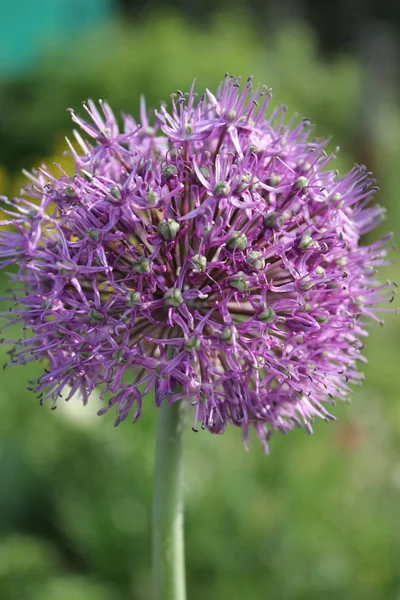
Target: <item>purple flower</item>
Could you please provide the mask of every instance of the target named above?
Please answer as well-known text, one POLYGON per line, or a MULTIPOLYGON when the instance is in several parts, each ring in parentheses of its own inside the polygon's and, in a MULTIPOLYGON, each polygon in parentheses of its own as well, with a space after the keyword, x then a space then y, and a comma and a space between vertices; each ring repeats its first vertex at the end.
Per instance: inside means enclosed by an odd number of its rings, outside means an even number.
POLYGON ((265 87, 252 92, 250 79, 240 91, 238 79, 227 76, 215 96, 207 90, 197 103, 193 86, 189 94, 178 93, 173 102, 172 115, 162 106, 152 127, 142 102, 140 126, 129 115, 122 115, 122 132, 107 103, 85 105, 91 124, 72 114, 72 118, 92 140, 85 141, 75 132, 78 149, 69 143, 76 165, 73 178, 62 172, 57 180, 44 168, 32 174, 23 198, 7 202, 9 218, 0 236, 0 257, 2 268, 16 264, 14 306, 8 320, 23 323, 24 337, 10 350, 11 364, 44 359, 47 367, 31 389, 43 400, 52 400, 54 408, 65 385, 70 389, 69 398, 79 390, 85 404, 94 388, 100 385, 106 405, 99 414, 115 406, 118 424, 132 412, 134 422, 140 417, 143 398, 153 389, 158 406, 174 392, 173 400, 185 399, 192 404, 193 426, 221 434, 228 423, 241 427, 245 443, 252 426, 268 452, 268 438, 275 429, 285 433, 297 424, 310 432, 313 418, 333 419, 325 405, 349 398, 350 386, 363 378, 357 371, 367 317, 379 322, 377 305, 391 298, 391 286, 375 282, 376 267, 384 264, 389 235, 370 245, 360 245, 361 237, 381 221, 383 210, 369 204, 376 188, 365 168, 357 166, 342 179, 328 166, 334 157, 325 153, 326 141, 310 139, 311 128, 308 119, 285 125, 283 108, 264 116, 270 93, 265 87))

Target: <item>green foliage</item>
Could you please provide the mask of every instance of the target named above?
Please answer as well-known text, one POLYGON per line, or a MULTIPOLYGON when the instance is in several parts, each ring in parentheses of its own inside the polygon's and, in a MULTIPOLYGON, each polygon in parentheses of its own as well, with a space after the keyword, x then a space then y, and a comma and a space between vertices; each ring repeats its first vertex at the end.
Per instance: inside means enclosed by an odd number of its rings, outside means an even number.
POLYGON ((347 57, 328 64, 317 58, 316 42, 312 33, 306 26, 299 24, 266 41, 254 35, 253 24, 249 16, 236 11, 229 15, 223 13, 215 16, 209 29, 200 29, 188 24, 177 14, 153 16, 148 22, 126 27, 119 23, 110 24, 68 47, 50 47, 35 70, 24 79, 4 81, 0 89, 0 108, 2 116, 0 123, 0 161, 12 168, 19 167, 51 151, 55 141, 63 132, 69 132, 71 128, 67 106, 82 111, 80 103, 89 97, 107 99, 116 111, 138 112, 139 95, 144 93, 149 107, 155 107, 177 89, 187 90, 195 77, 200 94, 206 86, 216 88, 226 71, 246 77, 253 75, 256 82, 264 83, 275 89, 277 102, 287 102, 291 113, 297 110, 303 117, 305 112, 313 121, 318 122, 319 133, 329 134, 332 130, 348 139, 348 125, 359 93, 360 71, 355 62, 347 57), (344 102, 337 90, 347 90, 344 102), (315 94, 315 81, 320 93, 315 94))

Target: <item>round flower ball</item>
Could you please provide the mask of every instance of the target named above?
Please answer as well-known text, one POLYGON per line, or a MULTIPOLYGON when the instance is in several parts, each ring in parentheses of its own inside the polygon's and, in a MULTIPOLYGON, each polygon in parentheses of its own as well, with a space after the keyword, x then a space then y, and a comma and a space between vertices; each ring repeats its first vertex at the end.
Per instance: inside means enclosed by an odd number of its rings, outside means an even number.
POLYGON ((309 119, 285 121, 285 108, 267 111, 271 91, 264 87, 253 90, 250 78, 241 89, 239 79, 227 75, 215 96, 209 89, 199 98, 195 92, 173 94, 170 113, 164 105, 150 117, 142 100, 139 123, 124 113, 120 125, 106 102, 84 104, 88 121, 70 112, 81 133, 74 132, 75 143, 68 142, 76 166, 73 177, 61 170, 57 179, 44 167, 27 175, 30 181, 21 198, 6 202, 7 219, 0 235, 0 258, 3 269, 16 265, 14 303, 9 312, 9 323, 22 322, 24 335, 10 350, 10 363, 42 362, 43 373, 30 389, 55 408, 61 393, 68 399, 79 392, 85 405, 94 389, 100 387, 104 405, 99 414, 116 409, 116 425, 128 417, 137 422, 153 391, 156 404, 183 401, 190 407, 192 428, 221 434, 229 423, 241 428, 245 444, 253 428, 268 453, 268 440, 275 429, 285 434, 296 425, 311 433, 314 418, 333 419, 330 410, 336 399, 347 400, 351 386, 363 379, 357 368, 367 319, 379 321, 377 305, 391 298, 391 286, 375 282, 376 267, 384 264, 389 235, 370 245, 361 244, 362 237, 380 222, 384 210, 370 203, 376 189, 367 169, 356 166, 342 178, 330 166, 334 156, 325 153, 326 141, 313 138, 309 119))

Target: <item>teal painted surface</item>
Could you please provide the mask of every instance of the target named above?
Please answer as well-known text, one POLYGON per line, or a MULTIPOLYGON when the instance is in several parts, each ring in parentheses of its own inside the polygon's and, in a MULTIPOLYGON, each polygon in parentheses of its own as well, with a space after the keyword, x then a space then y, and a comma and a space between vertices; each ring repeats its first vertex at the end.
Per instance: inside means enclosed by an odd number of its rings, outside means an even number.
POLYGON ((63 40, 73 39, 86 29, 107 18, 113 13, 114 5, 114 0, 0 0, 0 75, 22 70, 29 65, 55 40, 63 40))

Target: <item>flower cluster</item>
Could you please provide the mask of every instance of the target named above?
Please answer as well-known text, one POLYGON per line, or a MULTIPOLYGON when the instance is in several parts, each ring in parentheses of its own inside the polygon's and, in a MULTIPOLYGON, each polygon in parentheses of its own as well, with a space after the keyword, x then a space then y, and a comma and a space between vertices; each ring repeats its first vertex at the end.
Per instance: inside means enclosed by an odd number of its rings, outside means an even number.
POLYGON ((143 398, 154 389, 156 404, 184 399, 192 406, 194 431, 202 428, 220 434, 228 423, 241 427, 245 441, 252 426, 268 452, 268 440, 274 429, 285 433, 297 424, 310 432, 313 418, 333 419, 326 406, 349 396, 349 385, 361 381, 356 366, 361 357, 364 316, 378 321, 376 305, 391 298, 390 286, 375 282, 376 267, 384 263, 389 236, 364 247, 359 239, 381 221, 383 209, 369 204, 375 188, 368 172, 359 165, 342 178, 328 166, 334 156, 325 154, 326 141, 311 138, 312 128, 308 120, 285 122, 284 107, 265 115, 271 91, 263 87, 253 90, 249 79, 241 90, 239 80, 227 75, 216 95, 207 90, 199 99, 194 92, 173 94, 171 112, 162 106, 151 123, 142 101, 139 124, 130 115, 122 115, 122 129, 106 102, 83 104, 91 120, 85 121, 71 111, 72 119, 86 135, 75 132, 76 144, 68 143, 75 161, 75 175, 52 176, 45 167, 32 174, 23 198, 7 201, 9 218, 0 237, 0 266, 16 265, 14 305, 9 323, 22 322, 25 336, 10 350, 11 364, 44 359, 46 368, 32 388, 43 401, 50 399, 54 406, 66 385, 70 397, 79 391, 85 404, 94 388, 100 385, 106 405, 99 414, 115 406, 118 424, 131 413, 135 422, 141 414, 143 398))

